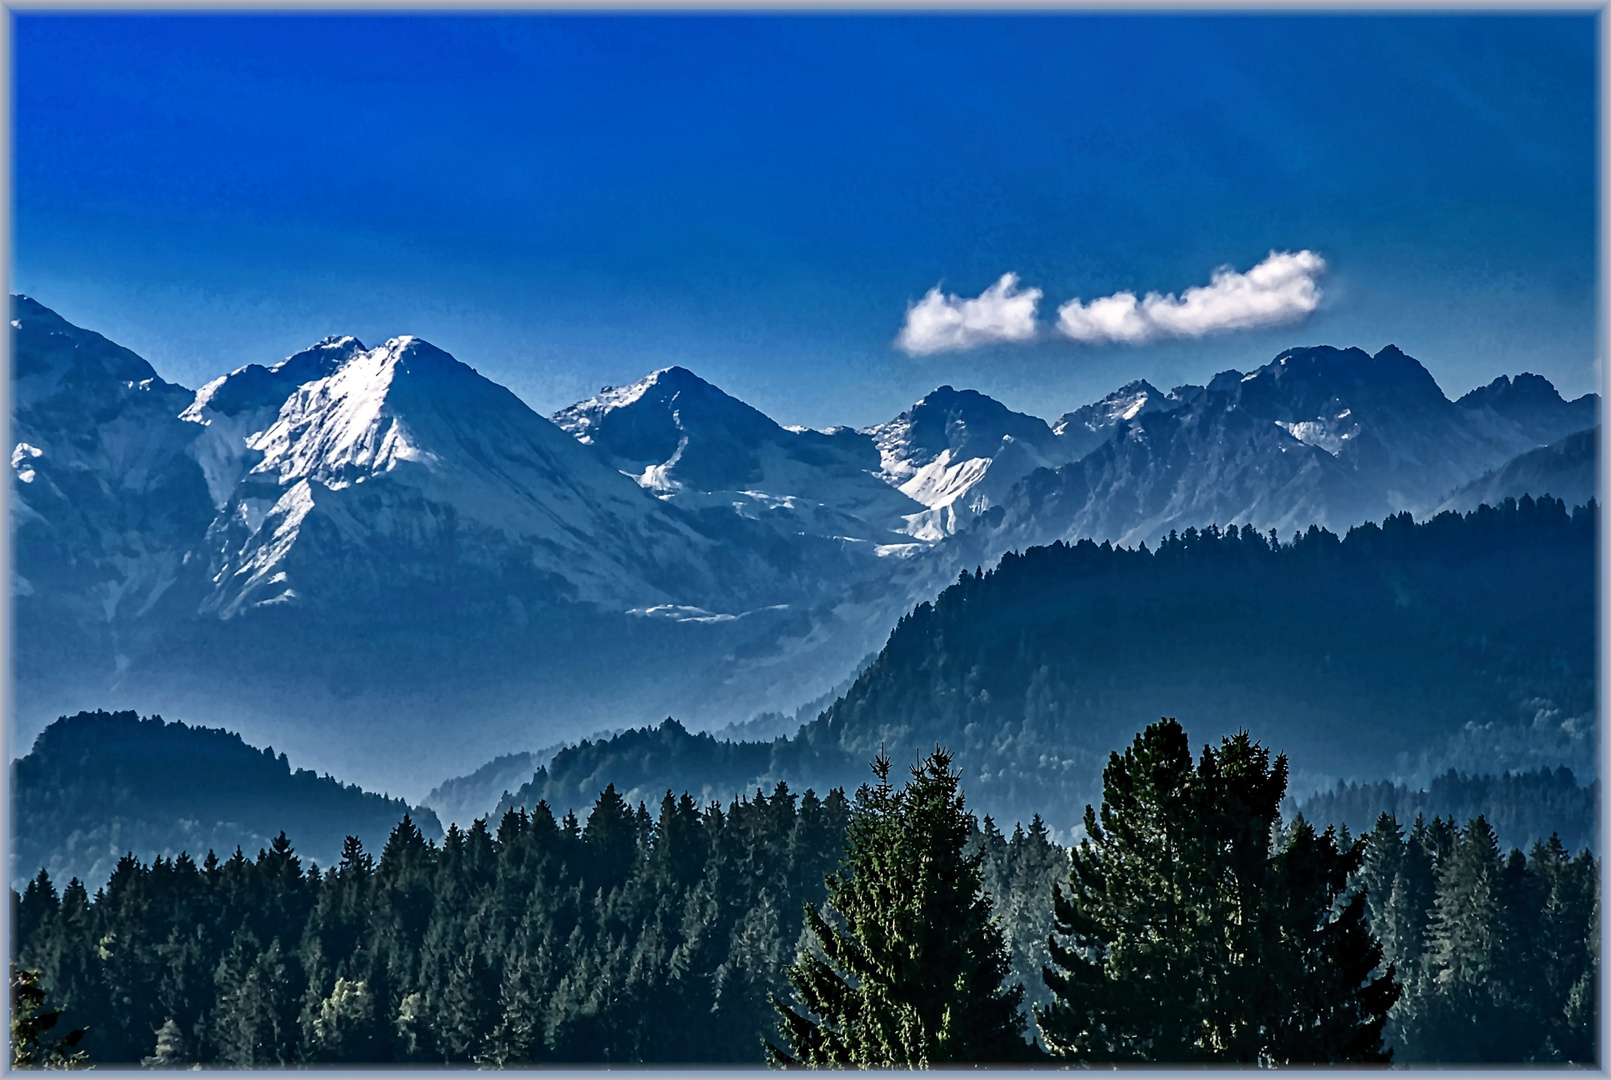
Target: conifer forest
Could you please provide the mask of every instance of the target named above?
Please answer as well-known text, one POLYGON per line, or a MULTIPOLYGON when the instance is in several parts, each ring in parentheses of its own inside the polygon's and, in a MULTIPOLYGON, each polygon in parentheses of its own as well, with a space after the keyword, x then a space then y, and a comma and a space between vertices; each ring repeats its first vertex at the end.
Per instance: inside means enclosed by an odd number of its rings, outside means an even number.
POLYGON ((409 1062, 491 1067, 533 1063, 753 1063, 906 1067, 950 1064, 1596 1062, 1599 907, 1597 858, 1552 840, 1504 852, 1485 817, 1400 820, 1384 813, 1364 836, 1281 815, 1289 764, 1245 732, 1194 754, 1186 731, 1166 718, 1111 756, 1081 840, 1070 850, 1053 842, 1038 817, 1010 831, 967 810, 962 763, 938 746, 906 772, 881 755, 859 791, 793 792, 785 783, 721 805, 667 793, 654 809, 605 787, 584 818, 539 804, 429 840, 405 817, 377 854, 350 837, 336 866, 306 864, 283 833, 258 853, 123 859, 93 896, 77 878, 59 885, 43 870, 13 899, 13 1064, 264 1066, 409 1062))

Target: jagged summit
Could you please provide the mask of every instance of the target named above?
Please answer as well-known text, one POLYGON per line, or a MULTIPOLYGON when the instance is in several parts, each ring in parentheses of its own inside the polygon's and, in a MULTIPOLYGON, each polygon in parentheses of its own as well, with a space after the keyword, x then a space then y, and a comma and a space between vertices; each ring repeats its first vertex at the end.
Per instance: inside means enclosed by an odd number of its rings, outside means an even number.
MULTIPOLYGON (((949 385, 939 386, 891 421, 865 429, 880 449, 883 475, 891 483, 903 486, 944 455, 948 464, 992 458, 1006 436, 1045 455, 1056 443, 1050 426, 1041 418, 1015 412, 996 400, 974 390, 957 390, 949 385)), ((932 507, 937 504, 924 497, 913 495, 932 507)))
POLYGON ((266 408, 278 409, 297 387, 330 374, 356 354, 365 350, 358 338, 347 336, 329 336, 314 345, 272 365, 247 364, 205 384, 198 390, 194 401, 184 414, 185 419, 204 424, 219 416, 233 417, 249 411, 266 408))
POLYGON ((959 530, 977 514, 988 510, 1014 483, 1035 470, 1055 465, 1067 459, 1060 442, 1043 419, 1014 411, 985 394, 944 385, 935 389, 893 420, 864 430, 878 446, 882 478, 926 508, 924 512, 908 517, 905 531, 916 539, 934 544, 959 530))
POLYGON ((1053 426, 1053 433, 1064 442, 1067 454, 1071 459, 1082 456, 1110 437, 1117 426, 1152 412, 1173 410, 1181 405, 1177 394, 1164 394, 1145 379, 1132 381, 1095 402, 1063 415, 1053 426))
POLYGON ((1470 406, 1503 402, 1525 402, 1533 404, 1554 404, 1564 400, 1553 385, 1547 378, 1532 373, 1524 372, 1512 378, 1506 375, 1500 375, 1487 385, 1473 389, 1457 400, 1459 404, 1470 406))
POLYGON ((1373 355, 1360 348, 1340 349, 1326 345, 1282 351, 1274 360, 1241 378, 1236 394, 1242 404, 1252 407, 1267 405, 1299 419, 1306 412, 1322 413, 1335 400, 1345 401, 1356 409, 1373 404, 1407 407, 1442 408, 1449 402, 1429 371, 1421 363, 1390 344, 1373 355))

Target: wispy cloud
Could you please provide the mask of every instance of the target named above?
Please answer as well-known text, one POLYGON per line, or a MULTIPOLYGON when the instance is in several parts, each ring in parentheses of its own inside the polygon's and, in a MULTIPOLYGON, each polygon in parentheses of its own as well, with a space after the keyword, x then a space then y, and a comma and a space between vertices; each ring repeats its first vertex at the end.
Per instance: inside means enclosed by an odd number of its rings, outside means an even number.
POLYGON ((1000 342, 1023 342, 1033 339, 1037 330, 1036 310, 1043 293, 1039 288, 1020 289, 1018 275, 1008 272, 979 296, 971 299, 942 293, 937 285, 919 301, 909 306, 904 324, 895 343, 907 353, 915 355, 967 349, 1000 342))
POLYGON ((1209 285, 1190 288, 1178 296, 1152 292, 1138 300, 1133 292, 1123 291, 1084 303, 1076 298, 1058 307, 1058 331, 1079 342, 1139 344, 1166 337, 1197 337, 1220 331, 1257 328, 1300 320, 1315 310, 1321 294, 1316 280, 1327 268, 1323 258, 1310 250, 1273 253, 1244 274, 1225 266, 1213 272, 1209 285))

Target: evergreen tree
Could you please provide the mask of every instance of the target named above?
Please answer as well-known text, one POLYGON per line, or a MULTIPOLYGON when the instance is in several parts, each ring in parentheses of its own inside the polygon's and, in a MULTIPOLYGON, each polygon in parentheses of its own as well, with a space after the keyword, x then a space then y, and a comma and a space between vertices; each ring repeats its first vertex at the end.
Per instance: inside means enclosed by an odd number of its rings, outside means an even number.
POLYGON ((36 934, 54 918, 60 906, 58 894, 46 870, 41 869, 36 877, 29 882, 20 897, 13 891, 13 906, 15 914, 12 925, 16 940, 20 947, 25 947, 34 940, 36 934))
POLYGON ((329 996, 323 999, 311 1022, 308 1040, 311 1059, 317 1061, 342 1062, 369 1062, 377 1060, 381 1034, 376 1014, 374 997, 365 981, 338 978, 329 996))
POLYGON ((1426 928, 1435 891, 1433 847, 1425 818, 1417 817, 1410 835, 1406 837, 1394 814, 1382 813, 1366 839, 1365 857, 1357 881, 1367 900, 1367 912, 1372 934, 1382 943, 1384 963, 1393 965, 1401 980, 1411 982, 1424 948, 1426 928))
POLYGON ((29 969, 23 969, 11 963, 11 1068, 71 1068, 84 1066, 87 1061, 87 1053, 76 1048, 85 1035, 84 1029, 75 1029, 58 1038, 48 1039, 45 1034, 58 1026, 63 1010, 49 1007, 46 994, 40 984, 39 972, 29 969))
POLYGON ((1586 850, 1573 859, 1555 834, 1548 841, 1534 846, 1529 862, 1536 880, 1535 895, 1527 920, 1534 954, 1528 958, 1528 996, 1533 1000, 1545 1037, 1538 1055, 1543 1060, 1590 1062, 1595 1061, 1594 1030, 1585 1024, 1594 1013, 1592 997, 1579 1001, 1578 1008, 1588 1005, 1588 1015, 1574 1016, 1574 994, 1580 986, 1591 987, 1597 951, 1596 945, 1597 867, 1586 850))
MULTIPOLYGON (((541 804, 430 842, 405 821, 376 860, 350 839, 332 871, 304 870, 283 837, 253 857, 127 859, 93 898, 77 880, 57 892, 46 874, 12 894, 15 960, 63 1005, 52 1030, 88 1029, 73 1048, 98 1064, 130 1066, 456 1061, 492 1066, 565 1062, 758 1062, 780 1016, 768 1004, 815 955, 826 974, 816 991, 854 1009, 862 1060, 988 1058, 968 1032, 1012 1025, 982 987, 1002 972, 981 926, 995 925, 1013 966, 993 990, 1050 958, 1053 881, 1078 876, 1039 820, 1005 834, 946 802, 890 789, 886 772, 879 791, 795 795, 785 786, 701 808, 689 796, 663 800, 658 818, 607 791, 584 825, 541 804), (837 874, 840 908, 824 904, 854 816, 861 854, 837 874), (872 982, 828 962, 830 948, 877 969, 872 982), (804 919, 808 903, 819 921, 848 940, 818 939, 804 919)), ((1360 846, 1299 821, 1278 830, 1270 817, 1279 767, 1244 739, 1213 753, 1211 770, 1194 764, 1178 740, 1193 792, 1153 809, 1153 834, 1174 846, 1124 870, 1159 898, 1161 881, 1214 914, 1183 923, 1173 963, 1198 973, 1195 996, 1160 991, 1219 1059, 1352 1060, 1368 1048, 1389 962, 1402 960, 1416 991, 1392 1009, 1398 1061, 1504 1054, 1506 1060, 1593 1062, 1598 1032, 1598 861, 1553 841, 1507 856, 1449 819, 1418 819, 1407 834, 1388 818, 1360 846), (1479 987, 1500 1005, 1481 1015, 1451 1007, 1461 986, 1479 987), (1369 918, 1398 951, 1373 962, 1362 919, 1369 918), (1198 854, 1220 869, 1214 880, 1194 878, 1198 854), (1339 885, 1354 866, 1365 897, 1339 885), (1486 932, 1496 947, 1469 949, 1486 932)), ((817 1045, 844 1054, 845 1009, 832 1016, 798 1006, 817 1045)))
POLYGON ((1449 825, 1436 868, 1436 893, 1428 928, 1426 952, 1395 1025, 1408 1061, 1520 1063, 1539 1061, 1595 1062, 1598 1020, 1593 977, 1598 965, 1598 865, 1586 851, 1571 859, 1557 838, 1534 846, 1531 862, 1518 850, 1502 857, 1492 827, 1480 814, 1456 834, 1449 825))
POLYGON ((826 880, 828 913, 806 904, 805 913, 814 946, 789 969, 789 978, 803 1011, 774 998, 789 1050, 766 1044, 774 1064, 923 1066, 957 1062, 1007 1062, 1028 1060, 1033 1050, 1023 1039, 1022 986, 1003 987, 1011 963, 982 885, 982 851, 967 852, 975 823, 967 813, 948 751, 937 748, 912 771, 912 780, 897 792, 889 781, 889 758, 880 755, 873 766, 879 783, 859 789, 849 829, 844 866, 826 880))
POLYGON ((155 1047, 152 1055, 142 1058, 140 1064, 146 1068, 180 1068, 188 1061, 186 1044, 180 1027, 174 1019, 170 1018, 157 1030, 155 1047))
POLYGON ((1504 882, 1505 868, 1492 830, 1481 815, 1462 829, 1452 848, 1438 861, 1436 892, 1422 966, 1408 996, 1402 1026, 1405 1049, 1415 1060, 1445 1062, 1522 1061, 1512 1035, 1511 1013, 1527 1004, 1515 1000, 1511 991, 1504 882))
POLYGON ((1086 839, 1073 851, 1067 891, 1053 894, 1057 929, 1066 942, 1051 941, 1052 965, 1043 973, 1055 1000, 1036 1017, 1054 1055, 1089 1062, 1321 1062, 1386 1060, 1379 1035, 1397 991, 1391 972, 1372 978, 1382 954, 1366 928, 1363 896, 1343 900, 1347 879, 1363 860, 1363 842, 1340 849, 1332 831, 1319 835, 1300 820, 1275 852, 1271 850, 1286 782, 1287 764, 1241 733, 1193 761, 1185 731, 1171 718, 1149 726, 1121 756, 1113 753, 1105 773, 1102 812, 1086 807, 1086 839))

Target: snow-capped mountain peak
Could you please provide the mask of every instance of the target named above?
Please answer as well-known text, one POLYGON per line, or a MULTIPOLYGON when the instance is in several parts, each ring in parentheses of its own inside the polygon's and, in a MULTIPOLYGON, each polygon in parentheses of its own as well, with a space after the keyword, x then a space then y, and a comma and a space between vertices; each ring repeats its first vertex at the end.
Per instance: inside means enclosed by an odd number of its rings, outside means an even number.
POLYGON ((257 458, 251 441, 273 423, 284 403, 302 385, 328 376, 365 348, 358 339, 350 336, 331 336, 273 365, 248 364, 203 385, 179 418, 203 428, 188 451, 203 469, 214 505, 222 510, 241 477, 257 458))
POLYGON ((880 450, 883 474, 890 483, 901 486, 944 454, 952 464, 994 456, 1006 435, 1050 455, 1056 440, 1049 426, 1040 418, 1015 412, 996 400, 974 390, 957 390, 949 385, 941 385, 891 421, 865 429, 880 450))
POLYGON ((1057 420, 1052 429, 1055 435, 1063 442, 1065 454, 1069 460, 1074 460, 1091 451, 1111 436, 1118 427, 1141 416, 1160 411, 1171 411, 1182 406, 1182 400, 1175 394, 1165 394, 1145 380, 1132 381, 1097 401, 1065 414, 1057 420))
POLYGON ((1067 459, 1060 442, 1043 419, 1015 412, 985 394, 944 385, 934 390, 891 421, 864 430, 878 446, 883 479, 928 509, 907 517, 906 532, 917 539, 935 543, 964 526, 975 515, 989 508, 1014 482, 1035 469, 1057 465, 1067 459))
POLYGON ((881 480, 877 450, 870 436, 844 427, 824 431, 783 427, 764 414, 680 366, 659 369, 628 387, 604 387, 597 396, 555 413, 552 420, 644 488, 691 511, 731 513, 769 523, 792 537, 811 535, 839 545, 847 537, 886 545, 896 538, 905 516, 922 508, 881 480))
POLYGON ((1072 429, 1083 428, 1093 431, 1102 430, 1145 413, 1170 407, 1169 397, 1143 379, 1133 381, 1093 403, 1063 415, 1053 426, 1054 434, 1063 437, 1072 429))
POLYGON ((369 351, 352 351, 332 373, 299 386, 284 404, 273 424, 247 442, 264 456, 251 472, 275 476, 283 484, 313 478, 336 489, 370 474, 387 472, 408 462, 436 470, 441 458, 430 446, 441 441, 480 444, 475 422, 479 413, 492 417, 528 409, 509 392, 424 340, 403 335, 369 351))
POLYGON ((331 335, 312 346, 270 366, 248 364, 203 385, 197 392, 194 402, 185 410, 184 419, 205 424, 217 416, 232 416, 265 408, 277 410, 297 387, 332 373, 356 353, 364 351, 364 346, 356 337, 331 335))

